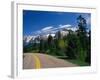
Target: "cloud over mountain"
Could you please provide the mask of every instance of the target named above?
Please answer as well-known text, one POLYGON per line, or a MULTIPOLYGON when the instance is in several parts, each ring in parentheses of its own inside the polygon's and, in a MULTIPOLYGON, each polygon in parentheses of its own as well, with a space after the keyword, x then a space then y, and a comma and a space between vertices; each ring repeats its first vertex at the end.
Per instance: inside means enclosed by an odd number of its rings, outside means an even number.
POLYGON ((60 28, 67 28, 72 26, 69 24, 64 25, 60 24, 59 27, 60 28))
POLYGON ((43 28, 42 31, 47 31, 53 28, 53 26, 50 26, 43 28))
POLYGON ((40 30, 33 32, 34 35, 37 35, 42 34, 40 35, 45 34, 56 33, 58 31, 64 29, 75 31, 77 30, 77 27, 73 27, 72 25, 68 24, 63 24, 65 25, 61 24, 56 27, 54 26, 49 26, 45 27, 40 30))

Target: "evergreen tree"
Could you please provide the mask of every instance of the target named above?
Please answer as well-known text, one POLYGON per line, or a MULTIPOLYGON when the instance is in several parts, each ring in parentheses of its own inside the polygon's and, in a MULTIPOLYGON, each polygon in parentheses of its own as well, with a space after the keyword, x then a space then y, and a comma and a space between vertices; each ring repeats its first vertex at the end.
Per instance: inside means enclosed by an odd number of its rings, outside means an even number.
POLYGON ((43 39, 40 40, 39 52, 41 53, 45 53, 45 43, 43 39))
POLYGON ((48 38, 48 44, 49 46, 53 44, 52 43, 53 39, 51 35, 49 35, 48 38))
POLYGON ((88 41, 87 48, 88 46, 87 51, 87 56, 85 61, 89 63, 90 66, 91 62, 91 31, 89 31, 88 41))
POLYGON ((85 61, 85 59, 87 55, 87 50, 88 52, 87 47, 87 30, 86 32, 87 26, 86 22, 85 18, 84 18, 80 15, 77 19, 79 30, 78 29, 77 34, 79 39, 78 43, 79 47, 78 51, 79 49, 78 54, 78 59, 79 59, 83 61, 85 61))
POLYGON ((69 59, 76 59, 77 55, 77 51, 78 47, 77 41, 78 39, 76 35, 74 34, 69 33, 67 36, 67 40, 66 49, 66 57, 67 55, 69 59))

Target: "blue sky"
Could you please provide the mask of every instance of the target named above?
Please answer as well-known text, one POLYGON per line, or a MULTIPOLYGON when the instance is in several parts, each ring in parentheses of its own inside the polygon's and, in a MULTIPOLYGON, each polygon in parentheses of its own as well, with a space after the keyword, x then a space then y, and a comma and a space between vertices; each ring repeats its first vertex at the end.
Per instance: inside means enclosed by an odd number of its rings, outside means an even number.
POLYGON ((75 13, 71 12, 73 13, 69 12, 59 12, 43 11, 37 11, 27 10, 23 10, 23 35, 28 35, 26 36, 31 35, 35 35, 40 34, 44 32, 48 32, 53 31, 53 32, 58 29, 65 27, 71 27, 73 28, 77 26, 77 20, 76 20, 79 15, 82 15, 87 21, 87 25, 90 29, 91 24, 90 26, 91 22, 90 23, 91 18, 91 14, 89 13, 75 13))

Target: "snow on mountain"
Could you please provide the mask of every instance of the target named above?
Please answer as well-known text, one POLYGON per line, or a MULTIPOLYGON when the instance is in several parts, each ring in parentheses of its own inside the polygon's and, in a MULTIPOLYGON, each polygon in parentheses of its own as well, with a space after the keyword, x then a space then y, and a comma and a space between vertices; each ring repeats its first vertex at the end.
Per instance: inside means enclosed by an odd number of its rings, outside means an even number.
POLYGON ((63 36, 67 36, 69 32, 67 31, 60 31, 60 32, 62 36, 63 38, 63 36))
POLYGON ((23 40, 27 43, 31 41, 29 40, 34 40, 36 36, 24 36, 23 40))
POLYGON ((28 45, 28 44, 33 42, 35 40, 36 36, 25 36, 24 35, 23 40, 24 45, 28 45))
MULTIPOLYGON (((43 33, 33 36, 34 35, 30 36, 24 36, 23 40, 24 44, 35 43, 39 43, 40 41, 40 39, 47 40, 49 35, 50 35, 54 38, 56 35, 57 37, 57 32, 60 31, 61 35, 61 37, 67 36, 69 32, 69 30, 72 30, 74 32, 79 29, 76 27, 72 27, 69 25, 65 25, 67 26, 59 26, 61 27, 57 29, 56 27, 56 29, 52 29, 52 27, 48 27, 53 30, 50 31, 50 33, 46 32, 42 34, 43 33), (68 27, 69 26, 71 27, 68 27)), ((41 31, 46 30, 49 28, 46 28, 41 31)))

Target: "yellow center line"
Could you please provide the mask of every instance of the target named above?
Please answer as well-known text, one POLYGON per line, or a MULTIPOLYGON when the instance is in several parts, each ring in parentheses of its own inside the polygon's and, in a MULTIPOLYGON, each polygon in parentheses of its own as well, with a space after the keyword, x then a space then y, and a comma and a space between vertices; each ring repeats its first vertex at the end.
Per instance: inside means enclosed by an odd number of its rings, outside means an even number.
POLYGON ((36 69, 40 69, 41 67, 40 59, 39 58, 37 55, 33 55, 33 56, 35 60, 35 67, 36 69))

